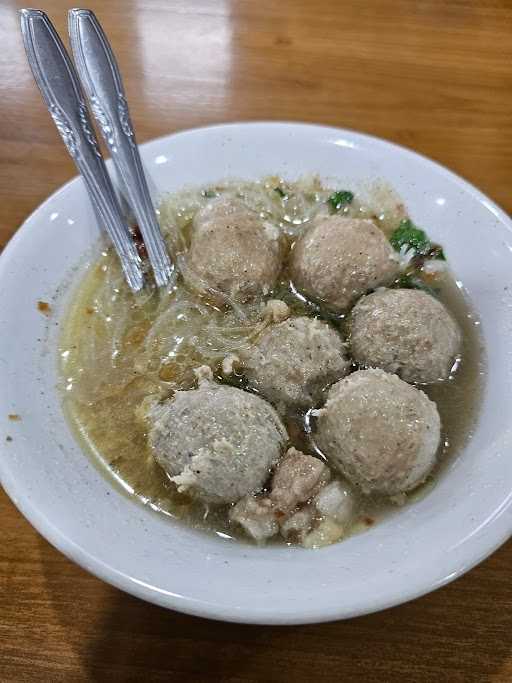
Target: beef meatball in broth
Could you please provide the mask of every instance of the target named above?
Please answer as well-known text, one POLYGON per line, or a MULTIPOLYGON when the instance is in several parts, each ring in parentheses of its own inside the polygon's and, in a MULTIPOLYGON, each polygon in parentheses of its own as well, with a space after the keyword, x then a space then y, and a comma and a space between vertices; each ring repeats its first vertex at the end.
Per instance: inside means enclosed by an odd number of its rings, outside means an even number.
POLYGON ((316 412, 318 419, 315 441, 332 465, 367 494, 374 493, 394 495, 410 491, 424 481, 436 463, 436 455, 440 441, 440 418, 435 404, 421 391, 400 380, 396 375, 391 375, 379 370, 367 370, 356 372, 331 387, 325 407, 316 412))
POLYGON ((190 246, 186 259, 184 272, 185 278, 197 288, 205 290, 221 303, 226 296, 238 302, 245 302, 255 297, 267 294, 274 287, 281 268, 282 249, 279 230, 269 223, 263 222, 257 214, 236 201, 220 197, 212 201, 199 211, 194 220, 190 246))
POLYGON ((356 299, 370 290, 380 286, 390 284, 398 274, 399 265, 397 256, 382 231, 370 220, 332 216, 314 222, 297 240, 292 251, 290 267, 292 282, 306 296, 323 304, 333 312, 342 312, 349 308, 356 299))
POLYGON ((351 349, 354 360, 363 366, 380 368, 398 375, 407 382, 429 383, 448 378, 456 358, 460 352, 462 336, 459 327, 443 304, 427 293, 418 290, 399 289, 395 290, 380 290, 362 298, 353 309, 351 320, 351 349))
POLYGON ((243 372, 248 380, 250 387, 258 391, 269 400, 282 412, 288 407, 303 409, 309 408, 318 403, 325 388, 348 373, 351 364, 347 358, 343 341, 339 333, 328 324, 316 319, 304 317, 296 317, 272 326, 265 331, 255 345, 241 356, 243 372))
POLYGON ((155 458, 177 486, 179 491, 186 492, 206 503, 232 503, 251 493, 260 491, 269 476, 271 468, 278 462, 288 439, 287 432, 275 410, 262 398, 233 387, 223 386, 208 380, 202 380, 198 389, 176 392, 173 398, 153 407, 147 417, 149 424, 149 443, 155 458))

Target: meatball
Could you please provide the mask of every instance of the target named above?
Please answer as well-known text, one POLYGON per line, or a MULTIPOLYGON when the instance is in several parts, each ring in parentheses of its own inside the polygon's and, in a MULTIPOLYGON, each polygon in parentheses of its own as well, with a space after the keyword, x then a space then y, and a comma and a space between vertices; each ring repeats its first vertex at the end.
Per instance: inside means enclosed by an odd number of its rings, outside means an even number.
POLYGON ((295 317, 267 328, 255 345, 240 356, 250 386, 259 391, 281 411, 286 407, 309 408, 320 400, 323 391, 326 387, 347 374, 351 364, 347 358, 344 344, 339 334, 325 322, 305 317, 295 317))
POLYGON ((398 258, 382 231, 370 220, 333 216, 314 222, 297 240, 292 251, 290 268, 293 284, 306 296, 323 304, 333 312, 341 312, 347 309, 358 297, 379 286, 390 284, 398 274, 399 266, 398 258))
POLYGON ((367 494, 374 492, 391 496, 409 491, 423 482, 436 463, 436 455, 440 441, 440 420, 436 405, 421 391, 398 378, 381 370, 361 370, 338 382, 330 389, 325 407, 316 412, 318 419, 315 441, 332 465, 367 494))
POLYGON ((200 289, 207 291, 212 297, 220 302, 224 301, 226 296, 238 302, 245 302, 271 291, 275 284, 281 268, 281 243, 279 230, 274 226, 261 220, 257 214, 236 201, 219 198, 212 201, 196 215, 193 226, 190 246, 186 259, 184 273, 186 279, 200 289))
POLYGON ((377 367, 398 375, 407 382, 428 383, 448 378, 460 350, 462 337, 458 326, 442 303, 430 295, 422 291, 406 289, 387 290, 383 289, 362 298, 353 309, 351 321, 351 349, 354 360, 360 364, 369 367, 377 367))
POLYGON ((278 461, 288 438, 286 430, 273 407, 261 398, 236 388, 216 384, 210 381, 202 381, 198 389, 176 392, 173 398, 152 408, 149 413, 149 442, 155 458, 182 492, 186 492, 206 503, 233 503, 250 493, 261 490, 272 468, 278 461))

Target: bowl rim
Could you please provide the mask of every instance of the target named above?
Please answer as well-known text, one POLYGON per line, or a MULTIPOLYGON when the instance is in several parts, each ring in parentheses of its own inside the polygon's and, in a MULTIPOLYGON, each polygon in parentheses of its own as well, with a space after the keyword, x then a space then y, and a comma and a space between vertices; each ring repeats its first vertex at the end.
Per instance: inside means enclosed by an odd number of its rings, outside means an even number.
MULTIPOLYGON (((328 611, 323 607, 318 610, 310 607, 298 607, 294 615, 287 614, 283 616, 253 607, 250 614, 216 603, 204 602, 167 592, 138 580, 110 566, 75 542, 44 516, 31 502, 22 485, 9 475, 0 458, 0 482, 13 503, 27 520, 43 537, 68 558, 107 583, 134 596, 164 607, 195 616, 229 622, 276 625, 318 623, 350 618, 376 612, 416 599, 453 581, 483 561, 512 536, 512 521, 500 513, 491 522, 484 539, 473 545, 481 551, 469 553, 470 559, 459 558, 452 569, 434 583, 428 582, 422 586, 403 586, 399 595, 395 593, 375 599, 372 605, 350 611, 335 607, 328 611)), ((438 162, 409 148, 376 136, 349 129, 307 122, 272 120, 249 120, 202 126, 178 131, 149 140, 138 146, 143 150, 173 138, 233 128, 307 128, 326 133, 346 134, 369 144, 386 148, 389 153, 399 152, 420 161, 438 174, 450 178, 460 185, 478 201, 484 204, 503 224, 512 234, 512 220, 500 206, 462 176, 453 172, 438 162)), ((19 241, 23 239, 29 223, 43 210, 78 180, 79 176, 75 176, 58 188, 31 212, 7 242, 0 256, 0 283, 9 260, 16 249, 19 241)), ((512 507, 512 492, 507 499, 505 509, 512 507)), ((5 451, 5 445, 0 449, 5 451)))

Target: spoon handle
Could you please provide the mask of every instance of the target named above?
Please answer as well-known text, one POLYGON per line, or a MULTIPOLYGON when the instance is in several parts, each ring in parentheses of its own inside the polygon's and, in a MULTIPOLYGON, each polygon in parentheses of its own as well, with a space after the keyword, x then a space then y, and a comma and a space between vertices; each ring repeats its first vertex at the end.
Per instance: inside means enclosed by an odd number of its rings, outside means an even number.
POLYGON ((27 57, 35 79, 50 113, 67 149, 83 178, 94 208, 111 239, 120 259, 128 284, 134 292, 143 287, 143 275, 140 258, 123 217, 102 157, 74 67, 52 23, 43 11, 24 8, 21 12, 21 28, 27 57))
POLYGON ((168 254, 155 213, 135 138, 121 77, 114 54, 103 30, 92 10, 78 9, 69 10, 68 25, 70 40, 77 71, 89 100, 92 112, 97 121, 110 152, 119 177, 140 229, 158 287, 173 282, 174 268, 168 254))

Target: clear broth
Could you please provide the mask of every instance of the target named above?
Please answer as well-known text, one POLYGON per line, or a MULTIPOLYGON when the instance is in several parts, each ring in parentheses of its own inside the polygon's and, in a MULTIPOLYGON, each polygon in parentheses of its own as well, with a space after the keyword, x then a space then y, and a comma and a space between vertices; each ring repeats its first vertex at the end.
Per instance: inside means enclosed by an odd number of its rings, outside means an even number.
MULTIPOLYGON (((189 291, 180 280, 175 290, 167 293, 151 289, 136 298, 131 295, 125 284, 115 255, 108 248, 89 269, 77 289, 64 323, 60 351, 65 411, 72 426, 86 450, 112 481, 135 499, 156 511, 228 539, 245 538, 230 525, 225 507, 211 509, 179 493, 155 461, 148 447, 145 422, 139 417, 140 406, 148 396, 163 398, 177 390, 194 386, 193 369, 205 363, 216 369, 224 356, 251 342, 261 328, 259 310, 255 307, 246 309, 247 321, 242 324, 231 311, 225 312, 211 306, 199 295, 189 291)), ((440 298, 461 326, 464 339, 460 365, 451 380, 421 388, 437 403, 443 427, 443 447, 439 466, 426 483, 407 497, 411 503, 428 492, 445 464, 459 452, 470 437, 476 421, 482 391, 483 355, 477 320, 460 285, 446 272, 436 282, 440 298)), ((161 220, 169 245, 176 257, 186 250, 190 223, 195 212, 208 198, 205 194, 226 192, 242 198, 264 217, 279 225, 290 243, 333 190, 323 187, 317 179, 294 186, 272 177, 255 184, 227 184, 211 190, 194 190, 169 198, 161 207, 161 220), (290 191, 291 202, 279 201, 271 194, 277 184, 290 191)), ((355 203, 345 211, 349 215, 372 216, 388 234, 406 214, 403 205, 390 190, 385 196, 380 190, 373 203, 355 203)), ((343 317, 324 316, 320 308, 297 295, 290 286, 285 267, 280 284, 272 296, 286 300, 294 313, 325 317, 342 332, 345 324, 343 317)), ((397 508, 387 500, 359 495, 359 513, 350 533, 362 530, 397 508)), ((304 414, 290 414, 286 419, 291 445, 310 453, 314 446, 305 427, 304 414)), ((243 386, 243 378, 233 380, 243 386)))

